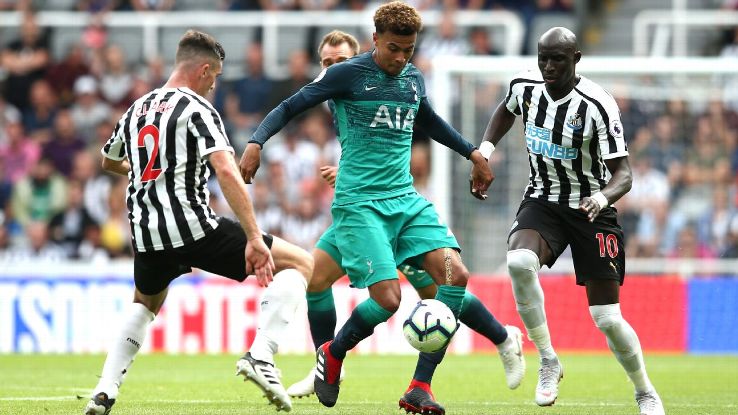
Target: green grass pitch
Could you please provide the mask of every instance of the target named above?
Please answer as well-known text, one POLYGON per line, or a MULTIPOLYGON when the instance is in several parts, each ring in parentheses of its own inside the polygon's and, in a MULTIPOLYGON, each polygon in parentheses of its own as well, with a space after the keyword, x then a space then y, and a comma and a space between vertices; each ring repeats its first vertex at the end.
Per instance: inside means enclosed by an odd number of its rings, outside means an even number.
MULTIPOLYGON (((495 354, 448 356, 437 372, 433 385, 437 399, 445 406, 448 414, 477 414, 602 415, 637 414, 632 387, 614 358, 608 354, 561 354, 565 372, 557 402, 552 408, 539 408, 533 402, 537 365, 534 356, 528 355, 528 371, 521 387, 513 391, 506 389, 500 361, 495 354)), ((235 375, 235 355, 155 355, 138 356, 111 415, 168 414, 275 414, 273 407, 268 406, 254 385, 240 381, 235 375)), ((90 390, 95 384, 104 359, 103 355, 0 355, 0 414, 81 414, 90 390), (86 399, 78 400, 75 395, 83 395, 86 399)), ((646 359, 651 379, 658 388, 669 415, 707 415, 738 414, 738 356, 647 355, 646 359)), ((342 385, 340 398, 335 408, 323 408, 314 396, 293 401, 293 414, 403 414, 396 404, 411 376, 415 362, 414 356, 366 356, 350 355, 346 362, 347 377, 342 385)), ((312 356, 278 356, 277 365, 282 370, 285 387, 305 375, 313 362, 312 356)))

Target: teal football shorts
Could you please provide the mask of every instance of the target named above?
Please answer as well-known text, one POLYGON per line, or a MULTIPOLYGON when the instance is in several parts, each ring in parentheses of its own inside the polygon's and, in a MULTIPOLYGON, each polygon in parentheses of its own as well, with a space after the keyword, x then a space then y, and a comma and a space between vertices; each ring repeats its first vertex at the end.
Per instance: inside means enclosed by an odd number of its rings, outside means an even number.
MULTIPOLYGON (((346 271, 353 286, 357 288, 364 288, 384 280, 397 279, 397 268, 403 264, 422 269, 423 254, 441 248, 452 248, 460 251, 458 243, 448 228, 439 218, 432 204, 416 193, 412 193, 392 198, 332 206, 333 224, 336 245, 341 260, 340 265, 346 271)), ((318 242, 318 248, 324 249, 325 244, 318 242)))

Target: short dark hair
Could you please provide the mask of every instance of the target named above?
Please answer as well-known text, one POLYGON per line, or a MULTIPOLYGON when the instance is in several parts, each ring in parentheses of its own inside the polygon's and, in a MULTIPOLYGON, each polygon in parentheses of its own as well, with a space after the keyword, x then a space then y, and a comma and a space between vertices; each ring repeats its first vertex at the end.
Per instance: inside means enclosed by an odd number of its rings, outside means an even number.
POLYGON ((377 9, 374 15, 374 21, 376 32, 381 33, 390 32, 397 35, 410 35, 419 33, 422 28, 422 23, 420 15, 415 8, 401 1, 392 1, 381 6, 377 9))
POLYGON ((225 52, 221 44, 216 41, 214 37, 206 33, 190 29, 182 37, 179 42, 176 54, 175 63, 177 64, 183 61, 193 60, 196 57, 203 57, 222 62, 225 58, 225 52))
POLYGON ((345 32, 337 30, 333 30, 324 36, 319 46, 318 51, 318 55, 326 45, 334 46, 338 46, 344 43, 348 44, 355 56, 360 52, 360 47, 357 39, 353 36, 345 32))

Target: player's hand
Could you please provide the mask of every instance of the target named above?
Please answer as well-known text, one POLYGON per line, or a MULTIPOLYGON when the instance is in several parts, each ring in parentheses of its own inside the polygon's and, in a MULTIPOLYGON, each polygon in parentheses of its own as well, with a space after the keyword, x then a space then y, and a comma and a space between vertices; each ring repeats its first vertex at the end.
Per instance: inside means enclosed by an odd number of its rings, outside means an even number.
POLYGON ((239 163, 240 172, 246 184, 247 183, 251 183, 254 176, 260 165, 260 159, 261 147, 255 143, 248 143, 239 163))
POLYGON ((470 193, 476 198, 480 200, 486 200, 488 196, 487 196, 486 192, 494 179, 494 175, 487 161, 478 150, 475 150, 470 157, 470 158, 474 164, 473 165, 470 176, 470 193))
POLYGON ((271 252, 261 237, 247 241, 246 250, 245 248, 246 270, 247 275, 255 275, 260 286, 265 287, 273 280, 273 274, 275 267, 271 252))
POLYGON ((581 200, 579 207, 579 210, 587 214, 588 221, 592 223, 599 214, 601 210, 599 203, 594 199, 590 197, 586 197, 581 200))
POLYGON ((328 182, 331 187, 335 187, 335 183, 337 175, 337 171, 338 167, 334 166, 327 165, 321 167, 320 170, 321 177, 328 182))

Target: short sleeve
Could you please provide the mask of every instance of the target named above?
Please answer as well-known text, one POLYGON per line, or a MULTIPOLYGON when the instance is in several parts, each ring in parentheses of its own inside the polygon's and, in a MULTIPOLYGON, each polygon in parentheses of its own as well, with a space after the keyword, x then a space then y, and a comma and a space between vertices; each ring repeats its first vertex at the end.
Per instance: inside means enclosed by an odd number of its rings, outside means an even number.
POLYGON ((223 127, 223 123, 218 113, 213 109, 203 106, 202 109, 193 112, 188 123, 188 130, 196 137, 200 156, 203 158, 216 151, 227 151, 234 153, 223 127))
POLYGON ((123 160, 126 156, 126 152, 124 135, 124 131, 126 120, 130 115, 130 111, 120 119, 112 133, 111 136, 101 150, 102 155, 110 159, 118 161, 123 160))

